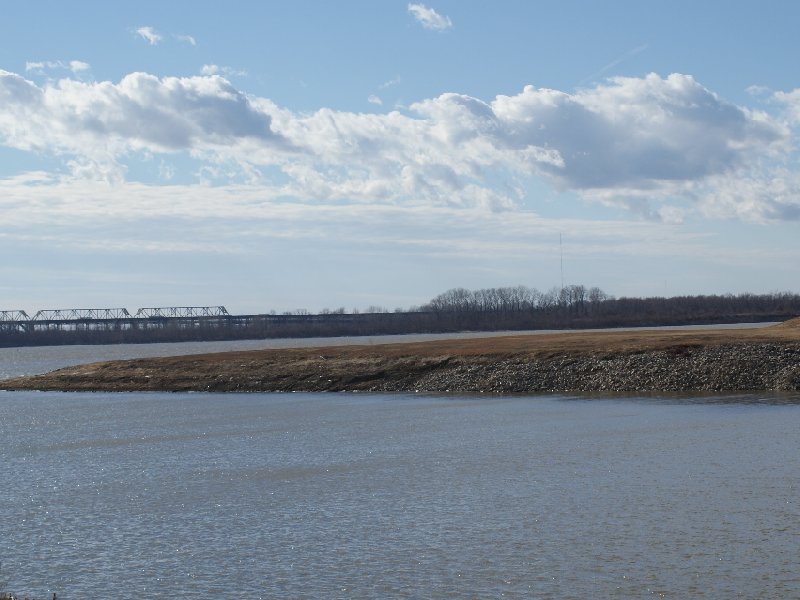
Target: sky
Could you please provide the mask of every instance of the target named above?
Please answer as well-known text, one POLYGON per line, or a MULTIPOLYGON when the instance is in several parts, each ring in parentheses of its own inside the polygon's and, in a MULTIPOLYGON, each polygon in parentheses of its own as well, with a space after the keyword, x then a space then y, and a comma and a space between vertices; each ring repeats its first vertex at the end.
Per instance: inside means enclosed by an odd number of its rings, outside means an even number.
POLYGON ((434 0, 424 3, 394 1, 50 2, 0 2, 0 310, 225 305, 231 313, 420 306, 446 289, 526 285, 543 291, 566 284, 594 285, 617 297, 800 291, 800 65, 800 39, 796 34, 800 4, 793 1, 496 1, 434 0))

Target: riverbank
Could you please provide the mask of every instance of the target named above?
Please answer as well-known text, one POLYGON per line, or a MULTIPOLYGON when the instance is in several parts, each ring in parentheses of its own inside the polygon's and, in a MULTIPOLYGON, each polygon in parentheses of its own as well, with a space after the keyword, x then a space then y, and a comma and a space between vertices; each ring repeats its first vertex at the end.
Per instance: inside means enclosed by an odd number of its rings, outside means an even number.
POLYGON ((416 343, 250 351, 108 362, 66 368, 43 375, 1 381, 0 388, 11 390, 108 391, 177 391, 250 392, 273 391, 477 392, 508 393, 559 392, 689 392, 800 391, 800 318, 762 329, 570 332, 416 343))

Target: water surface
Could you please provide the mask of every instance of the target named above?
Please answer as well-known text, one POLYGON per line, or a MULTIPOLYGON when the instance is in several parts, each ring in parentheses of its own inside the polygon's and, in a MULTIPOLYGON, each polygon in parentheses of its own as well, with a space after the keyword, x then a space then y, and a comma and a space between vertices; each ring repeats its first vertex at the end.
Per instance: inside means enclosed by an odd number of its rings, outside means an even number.
POLYGON ((3 573, 10 589, 43 598, 57 591, 59 598, 154 597, 206 598, 211 594, 252 598, 627 598, 636 597, 779 598, 800 597, 800 461, 800 397, 747 396, 693 399, 589 399, 558 397, 470 397, 332 394, 115 394, 0 393, 0 530, 3 573))

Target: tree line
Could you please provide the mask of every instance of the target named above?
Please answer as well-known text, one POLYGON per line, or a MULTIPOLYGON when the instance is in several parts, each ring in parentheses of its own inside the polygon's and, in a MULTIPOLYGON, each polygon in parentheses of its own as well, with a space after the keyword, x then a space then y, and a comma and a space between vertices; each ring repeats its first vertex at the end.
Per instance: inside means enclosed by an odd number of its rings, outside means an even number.
POLYGON ((563 329, 780 321, 800 315, 800 295, 789 292, 762 294, 737 294, 636 298, 616 298, 595 287, 571 285, 543 291, 524 286, 490 288, 475 290, 455 288, 438 295, 422 306, 392 311, 376 306, 361 311, 325 310, 316 315, 302 309, 281 314, 238 316, 191 323, 180 319, 165 320, 153 328, 127 328, 121 325, 95 329, 83 327, 72 330, 20 331, 8 327, 0 329, 0 346, 137 343, 309 337, 351 336, 476 331, 563 329))
POLYGON ((480 326, 491 328, 495 325, 511 329, 571 328, 729 323, 783 320, 800 314, 800 295, 790 292, 779 292, 764 294, 737 294, 634 298, 625 297, 615 298, 599 288, 580 285, 571 285, 561 288, 553 288, 544 292, 524 286, 480 289, 473 291, 462 288, 451 289, 433 298, 423 309, 434 312, 465 327, 480 326))

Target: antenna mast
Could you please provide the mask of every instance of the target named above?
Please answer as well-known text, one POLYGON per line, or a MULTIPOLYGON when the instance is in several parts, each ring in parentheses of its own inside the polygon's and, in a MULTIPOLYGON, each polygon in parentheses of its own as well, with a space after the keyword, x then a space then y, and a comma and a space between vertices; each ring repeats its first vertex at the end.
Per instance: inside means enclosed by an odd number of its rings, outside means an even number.
POLYGON ((561 285, 561 289, 564 290, 564 282, 563 259, 563 252, 562 235, 563 234, 559 233, 559 239, 560 259, 560 263, 561 285))

